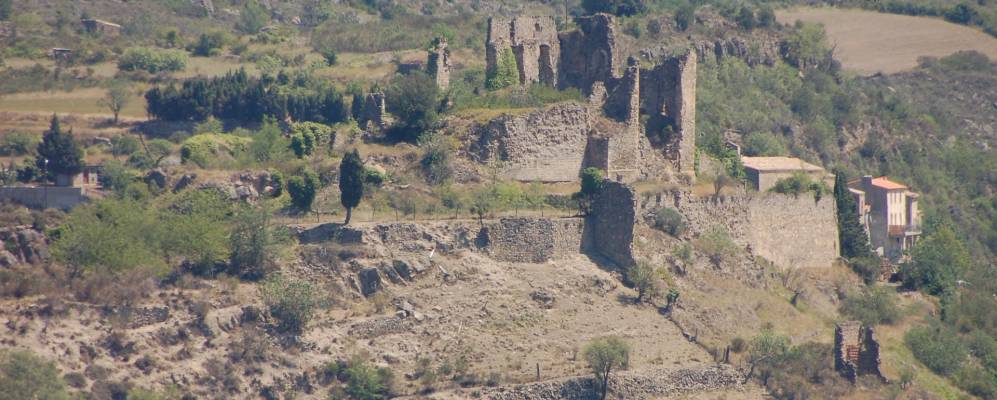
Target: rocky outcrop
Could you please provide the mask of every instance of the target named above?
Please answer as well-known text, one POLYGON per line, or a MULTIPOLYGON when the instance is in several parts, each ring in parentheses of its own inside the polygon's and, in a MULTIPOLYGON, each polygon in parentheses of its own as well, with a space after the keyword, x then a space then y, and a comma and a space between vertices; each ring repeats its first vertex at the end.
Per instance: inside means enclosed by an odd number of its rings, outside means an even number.
POLYGON ((780 58, 780 46, 777 40, 766 38, 751 38, 750 41, 737 36, 718 39, 714 41, 704 41, 693 44, 693 47, 700 58, 705 59, 709 57, 714 58, 718 62, 728 58, 737 58, 752 66, 759 65, 774 65, 780 58))
POLYGON ((41 232, 36 230, 29 225, 16 226, 0 228, 0 267, 8 267, 19 264, 34 264, 44 262, 50 259, 50 254, 45 235, 41 232))

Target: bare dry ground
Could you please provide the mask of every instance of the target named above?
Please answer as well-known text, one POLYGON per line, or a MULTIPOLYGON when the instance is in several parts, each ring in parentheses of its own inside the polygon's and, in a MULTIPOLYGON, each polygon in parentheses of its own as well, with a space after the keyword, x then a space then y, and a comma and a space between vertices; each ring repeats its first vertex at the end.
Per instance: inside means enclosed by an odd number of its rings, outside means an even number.
POLYGON ((879 73, 894 73, 912 69, 917 66, 918 58, 924 56, 942 57, 962 50, 975 50, 985 54, 992 59, 997 58, 997 40, 983 32, 976 29, 947 22, 938 18, 905 16, 860 10, 827 8, 796 8, 777 12, 778 21, 789 25, 798 20, 806 22, 816 22, 824 25, 832 45, 836 45, 836 56, 846 68, 865 75, 879 73))

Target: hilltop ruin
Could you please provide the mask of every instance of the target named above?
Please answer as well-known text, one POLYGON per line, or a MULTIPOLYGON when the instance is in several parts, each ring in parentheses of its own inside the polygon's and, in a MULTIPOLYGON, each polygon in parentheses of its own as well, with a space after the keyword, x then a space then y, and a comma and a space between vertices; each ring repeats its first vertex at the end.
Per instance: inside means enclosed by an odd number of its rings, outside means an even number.
POLYGON ((626 52, 617 44, 615 19, 612 15, 598 14, 577 19, 578 30, 558 33, 552 17, 519 17, 511 19, 491 18, 489 22, 486 56, 489 69, 495 69, 503 52, 510 51, 514 53, 520 85, 544 84, 563 89, 577 88, 589 96, 589 104, 582 106, 562 106, 517 117, 505 117, 494 120, 485 129, 476 147, 479 161, 501 161, 506 164, 506 177, 524 181, 571 181, 577 179, 578 171, 586 167, 596 167, 605 171, 610 179, 623 182, 666 175, 670 172, 688 174, 694 170, 695 144, 695 93, 697 56, 693 50, 678 56, 663 57, 644 69, 636 58, 626 56, 626 52), (518 143, 531 142, 546 148, 522 153, 510 150, 518 143))

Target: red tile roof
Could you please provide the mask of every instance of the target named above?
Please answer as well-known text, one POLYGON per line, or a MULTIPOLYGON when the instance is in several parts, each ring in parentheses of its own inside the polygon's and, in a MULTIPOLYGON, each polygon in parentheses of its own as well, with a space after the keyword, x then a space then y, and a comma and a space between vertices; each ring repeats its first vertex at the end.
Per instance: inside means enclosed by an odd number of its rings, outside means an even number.
POLYGON ((888 190, 907 189, 905 185, 891 181, 887 177, 882 177, 872 179, 872 185, 880 188, 888 190))

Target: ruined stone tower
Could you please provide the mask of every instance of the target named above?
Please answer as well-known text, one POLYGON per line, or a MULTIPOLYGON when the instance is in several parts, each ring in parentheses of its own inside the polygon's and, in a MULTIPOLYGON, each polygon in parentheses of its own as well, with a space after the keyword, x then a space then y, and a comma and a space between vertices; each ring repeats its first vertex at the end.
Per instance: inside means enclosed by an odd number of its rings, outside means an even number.
POLYGON ((656 147, 662 148, 667 158, 674 161, 678 170, 682 172, 691 172, 694 168, 695 148, 696 80, 697 57, 695 51, 688 51, 682 55, 666 58, 649 70, 643 71, 640 87, 642 114, 650 116, 645 127, 647 136, 656 147))
POLYGON ((363 127, 368 124, 372 124, 378 129, 382 129, 387 125, 385 120, 386 110, 385 96, 383 92, 373 92, 366 95, 363 102, 361 117, 358 122, 363 127))
POLYGON ((835 369, 852 382, 856 382, 858 376, 869 374, 874 375, 882 379, 883 375, 880 370, 880 348, 872 327, 864 326, 858 321, 848 321, 835 325, 834 354, 835 369))
POLYGON ((445 38, 440 37, 435 40, 434 46, 429 52, 427 63, 427 73, 434 78, 438 87, 442 90, 449 88, 451 68, 450 53, 445 38))
POLYGON ((488 29, 488 37, 486 45, 486 55, 488 68, 493 68, 497 65, 502 52, 510 48, 515 57, 518 71, 520 84, 528 84, 538 82, 554 86, 558 84, 557 79, 558 64, 560 60, 560 43, 554 19, 550 17, 518 17, 510 19, 494 18, 489 18, 488 29))

